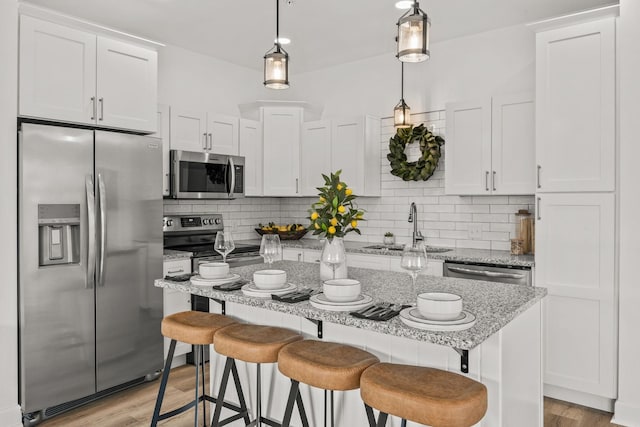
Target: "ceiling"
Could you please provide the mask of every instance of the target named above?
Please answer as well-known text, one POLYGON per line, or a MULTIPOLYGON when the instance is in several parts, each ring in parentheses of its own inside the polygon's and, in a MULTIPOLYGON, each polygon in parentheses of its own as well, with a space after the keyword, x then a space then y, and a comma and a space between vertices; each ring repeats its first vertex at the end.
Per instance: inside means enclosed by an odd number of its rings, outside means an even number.
MULTIPOLYGON (((28 0, 33 4, 52 9, 139 36, 184 48, 257 70, 262 70, 262 56, 272 46, 275 35, 275 0, 28 0)), ((394 7, 395 0, 281 0, 280 34, 293 40, 286 48, 291 56, 291 68, 297 72, 304 72, 391 52, 395 49, 395 23, 403 12, 394 7)), ((432 43, 485 31, 533 21, 609 4, 616 0, 421 0, 420 5, 432 19, 432 43)))

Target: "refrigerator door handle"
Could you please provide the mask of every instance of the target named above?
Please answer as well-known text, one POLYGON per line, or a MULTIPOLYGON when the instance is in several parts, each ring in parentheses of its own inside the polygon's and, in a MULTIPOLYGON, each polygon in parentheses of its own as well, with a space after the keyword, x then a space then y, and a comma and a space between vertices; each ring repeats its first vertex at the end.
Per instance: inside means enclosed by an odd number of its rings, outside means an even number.
POLYGON ((95 206, 94 185, 92 177, 88 176, 85 181, 86 187, 87 207, 88 229, 88 243, 87 258, 86 281, 85 287, 89 289, 93 288, 95 284, 94 282, 96 262, 96 247, 95 240, 96 228, 95 219, 96 221, 95 212, 95 206))
POLYGON ((102 175, 98 172, 98 186, 99 204, 100 226, 100 246, 98 268, 98 275, 97 286, 104 286, 105 255, 106 249, 107 232, 106 213, 106 192, 104 182, 102 175))
POLYGON ((235 165, 232 157, 229 157, 228 162, 228 167, 230 168, 231 174, 231 182, 228 193, 229 193, 229 198, 233 199, 234 195, 235 184, 236 178, 235 169, 235 165))

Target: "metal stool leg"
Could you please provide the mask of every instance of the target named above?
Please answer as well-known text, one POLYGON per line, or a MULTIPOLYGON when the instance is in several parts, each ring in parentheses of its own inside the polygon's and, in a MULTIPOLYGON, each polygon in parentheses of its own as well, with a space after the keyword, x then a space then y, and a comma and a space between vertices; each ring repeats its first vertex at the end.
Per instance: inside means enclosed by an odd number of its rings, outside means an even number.
POLYGON ((161 382, 151 423, 151 427, 156 427, 158 422, 163 399, 171 366, 172 360, 174 355, 176 344, 176 340, 171 340, 171 341, 167 358, 163 372, 161 382))
POLYGON ((233 359, 227 358, 222 376, 220 389, 216 398, 216 404, 212 421, 211 425, 215 426, 218 425, 220 418, 223 403, 229 376, 233 362, 233 359))
POLYGON ((406 419, 402 419, 401 423, 401 427, 406 427, 407 423, 407 420, 406 419))
POLYGON ((370 406, 365 403, 364 405, 369 425, 369 427, 376 427, 376 422, 373 410, 370 406))
POLYGON ((299 394, 299 382, 294 380, 290 380, 292 382, 288 399, 285 410, 285 413, 282 424, 282 427, 289 427, 290 425, 294 405, 296 401, 299 394))
POLYGON ((200 346, 196 344, 194 353, 195 365, 196 372, 195 373, 195 408, 194 423, 194 427, 198 427, 198 419, 199 397, 199 380, 200 358, 200 346))
MULTIPOLYGON (((204 345, 200 345, 200 358, 201 368, 202 390, 202 396, 206 396, 205 381, 205 350, 204 345)), ((207 413, 206 408, 207 404, 207 400, 203 398, 203 427, 207 427, 207 413)))

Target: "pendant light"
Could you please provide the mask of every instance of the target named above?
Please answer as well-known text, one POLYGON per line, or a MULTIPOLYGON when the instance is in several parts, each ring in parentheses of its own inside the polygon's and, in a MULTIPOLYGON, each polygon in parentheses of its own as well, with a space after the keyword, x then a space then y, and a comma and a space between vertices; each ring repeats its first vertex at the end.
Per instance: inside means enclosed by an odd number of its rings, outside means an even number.
POLYGON ((289 87, 288 71, 289 55, 281 46, 279 34, 279 0, 276 0, 276 37, 274 47, 267 52, 264 57, 264 84, 267 88, 276 89, 285 89, 289 87))
POLYGON ((404 63, 401 63, 401 98, 399 102, 394 109, 394 128, 406 128, 411 126, 410 119, 410 110, 409 106, 405 103, 403 91, 404 85, 404 63))
POLYGON ((417 1, 415 1, 411 9, 401 16, 397 24, 398 28, 397 45, 397 56, 400 61, 407 62, 421 62, 429 59, 430 54, 429 49, 429 38, 431 22, 426 13, 420 9, 417 1))

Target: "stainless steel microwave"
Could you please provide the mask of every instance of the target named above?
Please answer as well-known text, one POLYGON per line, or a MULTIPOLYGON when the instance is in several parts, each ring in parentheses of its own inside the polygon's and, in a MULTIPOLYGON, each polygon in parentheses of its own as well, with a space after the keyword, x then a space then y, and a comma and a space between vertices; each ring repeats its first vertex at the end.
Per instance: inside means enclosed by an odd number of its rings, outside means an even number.
POLYGON ((232 199, 244 197, 245 190, 244 185, 244 172, 245 161, 244 157, 201 152, 194 152, 178 150, 170 150, 171 197, 177 199, 232 199))

